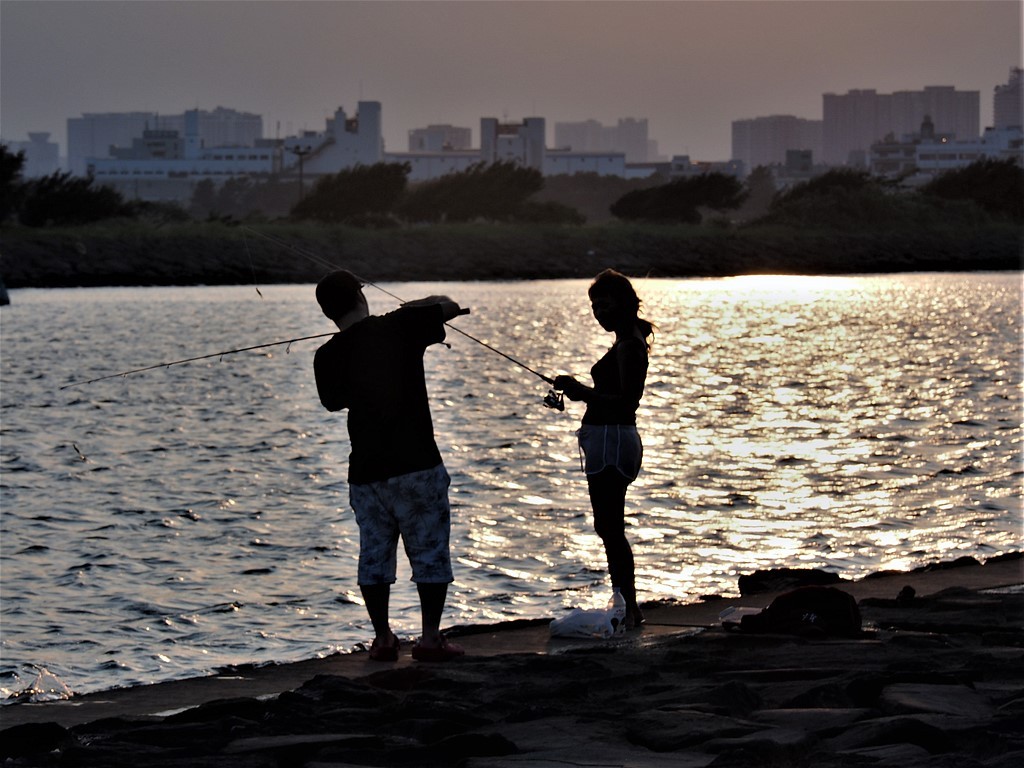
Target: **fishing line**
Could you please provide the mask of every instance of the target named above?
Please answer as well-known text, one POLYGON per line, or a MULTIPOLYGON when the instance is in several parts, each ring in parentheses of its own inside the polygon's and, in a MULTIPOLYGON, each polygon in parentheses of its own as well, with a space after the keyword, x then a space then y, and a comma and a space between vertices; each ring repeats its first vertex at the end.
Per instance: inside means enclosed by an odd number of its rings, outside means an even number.
POLYGON ((249 242, 247 237, 243 236, 247 257, 249 264, 255 290, 261 299, 264 298, 262 293, 259 288, 256 278, 255 268, 252 259, 251 253, 249 247, 249 242))
MULTIPOLYGON (((308 259, 320 266, 331 269, 340 269, 339 266, 317 255, 304 250, 278 238, 262 233, 247 226, 242 227, 254 234, 308 259)), ((445 323, 446 326, 531 373, 550 385, 554 385, 554 380, 544 375, 522 362, 456 326, 445 323)), ((365 285, 373 287, 402 304, 406 303, 403 299, 374 282, 352 273, 357 280, 365 285)), ((548 400, 552 398, 552 404, 548 407, 556 407, 553 397, 550 393, 544 404, 548 405, 548 400)))
POLYGON ((105 375, 87 380, 77 381, 61 386, 60 390, 68 389, 73 387, 85 385, 112 378, 123 377, 134 374, 161 368, 168 368, 172 366, 248 351, 287 344, 335 335, 338 331, 330 332, 283 340, 223 351, 167 362, 163 362, 143 367, 105 375))
MULTIPOLYGON (((272 342, 218 352, 172 361, 159 363, 105 375, 86 380, 77 381, 61 386, 61 390, 82 386, 109 379, 127 376, 144 372, 237 353, 335 335, 336 331, 272 342)), ((539 378, 554 387, 554 380, 519 360, 458 327, 446 322, 446 326, 539 378)), ((338 270, 338 266, 329 261, 279 239, 253 229, 244 225, 243 229, 304 257, 325 268, 338 270)), ((561 393, 552 389, 544 399, 545 406, 559 410, 564 410, 564 401, 561 393)), ((357 275, 353 275, 362 283, 374 288, 402 304, 406 303, 403 299, 380 285, 357 275)), ((252 267, 251 257, 246 240, 246 249, 252 267)), ((256 291, 262 298, 262 294, 257 286, 256 291)))

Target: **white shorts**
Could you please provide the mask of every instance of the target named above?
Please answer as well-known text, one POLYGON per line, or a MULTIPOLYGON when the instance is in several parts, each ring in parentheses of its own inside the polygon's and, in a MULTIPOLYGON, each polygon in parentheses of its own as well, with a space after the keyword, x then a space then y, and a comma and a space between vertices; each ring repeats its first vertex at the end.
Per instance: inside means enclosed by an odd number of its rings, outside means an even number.
POLYGON ((598 425, 584 424, 577 432, 580 447, 584 460, 584 472, 589 475, 598 473, 609 467, 614 467, 630 481, 635 480, 640 471, 643 454, 642 444, 636 425, 598 425))

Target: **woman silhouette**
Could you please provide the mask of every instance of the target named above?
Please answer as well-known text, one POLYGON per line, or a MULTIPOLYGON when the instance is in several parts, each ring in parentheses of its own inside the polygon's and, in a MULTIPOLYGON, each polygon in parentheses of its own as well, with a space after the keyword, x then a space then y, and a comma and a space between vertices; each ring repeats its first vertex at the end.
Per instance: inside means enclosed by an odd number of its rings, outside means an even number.
POLYGON ((637 627, 645 621, 636 598, 633 554, 625 533, 625 497, 628 486, 638 476, 642 458, 642 445, 636 426, 636 413, 644 388, 648 364, 649 343, 654 327, 650 322, 639 317, 640 301, 628 277, 610 269, 600 272, 588 290, 595 319, 607 331, 616 334, 612 348, 591 368, 593 387, 582 384, 570 375, 556 376, 554 386, 572 400, 585 402, 587 406, 578 435, 583 454, 595 529, 604 543, 612 585, 619 589, 626 602, 626 628, 637 627))

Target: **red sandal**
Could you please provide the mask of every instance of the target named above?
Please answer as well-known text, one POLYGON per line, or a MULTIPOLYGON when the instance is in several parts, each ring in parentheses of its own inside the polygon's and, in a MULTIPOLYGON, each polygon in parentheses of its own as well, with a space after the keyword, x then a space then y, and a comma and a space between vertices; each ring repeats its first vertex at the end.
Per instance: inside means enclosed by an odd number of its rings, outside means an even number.
POLYGON ((412 657, 418 661, 425 662, 445 662, 465 655, 465 650, 459 645, 448 641, 442 638, 440 645, 433 647, 424 647, 417 643, 412 650, 412 657))

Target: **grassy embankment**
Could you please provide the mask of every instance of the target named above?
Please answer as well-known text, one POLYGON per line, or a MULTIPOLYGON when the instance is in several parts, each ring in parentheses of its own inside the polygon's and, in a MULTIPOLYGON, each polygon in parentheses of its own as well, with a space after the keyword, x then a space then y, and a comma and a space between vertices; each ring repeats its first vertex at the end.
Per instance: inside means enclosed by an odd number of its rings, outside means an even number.
POLYGON ((1021 228, 1007 224, 974 228, 839 232, 786 228, 729 228, 717 226, 665 226, 616 223, 578 227, 490 225, 444 225, 377 231, 311 224, 268 223, 249 226, 203 223, 154 225, 141 222, 111 222, 84 227, 41 229, 7 227, 0 231, 0 274, 8 288, 119 285, 162 285, 314 282, 336 264, 372 280, 490 280, 589 277, 609 265, 630 274, 669 277, 718 276, 757 273, 836 274, 924 271, 1016 270, 1021 268, 1021 228))

